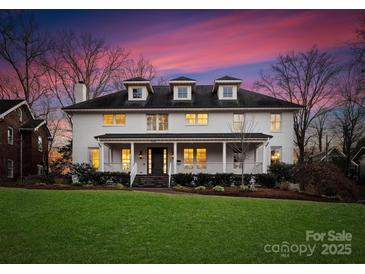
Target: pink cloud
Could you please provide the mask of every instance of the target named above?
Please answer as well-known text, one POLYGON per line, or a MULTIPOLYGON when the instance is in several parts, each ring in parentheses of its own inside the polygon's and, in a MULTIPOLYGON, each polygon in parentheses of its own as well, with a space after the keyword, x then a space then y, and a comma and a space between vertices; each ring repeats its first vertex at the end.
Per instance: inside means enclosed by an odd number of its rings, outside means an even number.
POLYGON ((196 72, 219 67, 230 66, 260 62, 274 58, 277 54, 291 50, 299 50, 306 49, 315 44, 322 48, 331 48, 343 45, 354 38, 354 32, 359 22, 357 16, 351 16, 352 11, 314 11, 294 12, 284 16, 280 13, 275 11, 267 11, 267 15, 259 15, 249 11, 239 11, 229 14, 223 13, 222 16, 199 23, 181 26, 180 28, 146 36, 130 42, 126 46, 135 52, 142 53, 148 58, 162 71, 172 70, 182 72, 196 72))

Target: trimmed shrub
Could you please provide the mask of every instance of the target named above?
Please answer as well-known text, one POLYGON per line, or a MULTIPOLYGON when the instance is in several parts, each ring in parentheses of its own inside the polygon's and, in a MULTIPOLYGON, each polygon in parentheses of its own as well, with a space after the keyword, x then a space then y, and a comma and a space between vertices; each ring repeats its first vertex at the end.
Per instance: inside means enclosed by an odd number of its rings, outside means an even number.
POLYGON ((173 174, 172 177, 174 184, 184 186, 191 186, 194 182, 194 178, 193 174, 189 173, 176 173, 178 174, 173 174))
POLYGON ((206 173, 198 173, 195 178, 195 182, 197 186, 209 186, 213 185, 214 177, 214 175, 206 173))
POLYGON ((253 185, 246 185, 244 184, 239 186, 239 190, 243 192, 254 192, 256 191, 256 187, 253 185))
POLYGON ((76 175, 78 178, 80 184, 96 184, 100 185, 111 184, 115 184, 119 183, 121 184, 128 185, 130 180, 130 176, 128 173, 118 172, 98 172, 89 164, 81 163, 83 164, 72 164, 71 175, 76 175))
POLYGON ((225 190, 223 186, 217 185, 212 188, 212 189, 217 192, 224 192, 225 190))
POLYGON ((232 173, 216 173, 214 176, 213 180, 213 184, 216 185, 220 185, 228 187, 231 186, 232 182, 233 184, 235 183, 234 174, 232 173))
POLYGON ((258 184, 265 187, 269 188, 273 188, 276 184, 276 181, 274 177, 270 174, 258 174, 254 175, 256 182, 256 184, 258 184))
POLYGON ((206 187, 204 186, 199 186, 195 187, 195 190, 198 191, 205 191, 206 189, 206 187))
POLYGON ((275 178, 277 183, 280 183, 284 181, 292 181, 293 175, 293 169, 294 165, 287 164, 283 163, 278 163, 271 165, 269 168, 269 174, 270 174, 275 178))
POLYGON ((347 201, 356 201, 358 198, 358 190, 356 184, 345 176, 339 168, 334 165, 330 164, 320 163, 314 163, 310 164, 297 165, 294 169, 293 172, 293 177, 296 183, 299 183, 301 190, 314 195, 337 196, 342 200, 347 201))
POLYGON ((179 191, 186 191, 190 189, 186 187, 179 184, 178 184, 172 188, 179 191))

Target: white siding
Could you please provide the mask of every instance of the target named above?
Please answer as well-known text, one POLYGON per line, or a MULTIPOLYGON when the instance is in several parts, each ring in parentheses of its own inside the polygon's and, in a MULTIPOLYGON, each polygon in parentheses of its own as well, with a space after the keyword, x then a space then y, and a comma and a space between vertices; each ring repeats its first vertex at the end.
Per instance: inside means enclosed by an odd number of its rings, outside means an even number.
MULTIPOLYGON (((146 133, 146 114, 142 113, 137 113, 119 112, 126 113, 126 122, 125 126, 103 126, 103 113, 76 113, 72 115, 73 125, 73 162, 88 162, 88 148, 99 146, 94 136, 110 133, 146 133)), ((271 135, 273 136, 267 148, 267 163, 270 163, 270 146, 282 146, 282 161, 289 163, 293 163, 293 142, 294 138, 293 125, 293 112, 282 112, 281 119, 281 132, 270 132, 270 112, 255 111, 245 112, 246 124, 253 124, 251 132, 257 132, 271 135)), ((185 125, 185 113, 181 112, 173 112, 169 113, 169 118, 168 133, 227 133, 231 132, 234 111, 228 112, 209 112, 208 125, 185 125)), ((262 162, 262 146, 257 153, 257 161, 262 162)), ((137 149, 135 153, 140 153, 137 149)))

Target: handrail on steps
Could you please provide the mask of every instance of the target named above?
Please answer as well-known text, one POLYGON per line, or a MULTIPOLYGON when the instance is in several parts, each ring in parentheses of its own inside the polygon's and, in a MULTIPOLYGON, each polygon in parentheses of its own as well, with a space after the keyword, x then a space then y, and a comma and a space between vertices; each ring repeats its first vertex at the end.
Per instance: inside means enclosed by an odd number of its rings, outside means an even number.
POLYGON ((134 163, 130 173, 130 188, 132 188, 133 184, 134 181, 137 174, 138 168, 137 163, 134 163))
POLYGON ((171 186, 171 181, 172 167, 172 162, 169 163, 168 176, 168 188, 172 187, 171 186))

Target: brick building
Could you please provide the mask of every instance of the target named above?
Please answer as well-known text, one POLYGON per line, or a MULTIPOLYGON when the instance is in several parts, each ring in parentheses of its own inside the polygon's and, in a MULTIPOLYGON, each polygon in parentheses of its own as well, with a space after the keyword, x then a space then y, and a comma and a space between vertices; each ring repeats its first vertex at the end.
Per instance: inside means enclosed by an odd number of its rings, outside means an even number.
POLYGON ((16 180, 20 176, 37 175, 42 175, 47 172, 48 162, 48 140, 50 137, 50 133, 47 127, 45 120, 38 120, 34 118, 31 110, 25 100, 0 100, 0 181, 16 180))

